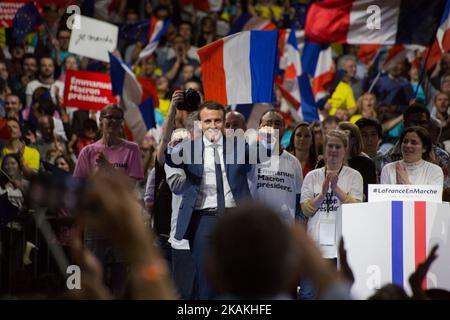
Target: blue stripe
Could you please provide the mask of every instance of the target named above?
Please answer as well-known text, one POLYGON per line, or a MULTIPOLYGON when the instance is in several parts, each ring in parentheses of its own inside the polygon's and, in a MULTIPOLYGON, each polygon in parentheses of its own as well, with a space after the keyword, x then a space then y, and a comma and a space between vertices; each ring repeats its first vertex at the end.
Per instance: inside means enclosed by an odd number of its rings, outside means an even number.
POLYGON ((401 2, 397 28, 396 41, 397 44, 417 44, 425 46, 430 46, 435 38, 436 32, 446 5, 446 0, 412 0, 402 0, 401 2))
POLYGON ((240 32, 244 27, 245 25, 252 17, 253 16, 246 12, 243 12, 238 18, 233 25, 232 25, 228 35, 229 35, 240 32))
POLYGON ((110 62, 110 74, 112 87, 112 91, 113 95, 122 95, 124 84, 125 75, 125 71, 120 60, 109 52, 108 51, 110 62))
POLYGON ((319 120, 319 117, 315 100, 312 90, 309 78, 307 74, 303 73, 300 77, 298 77, 300 91, 301 93, 301 107, 304 121, 310 123, 319 120))
POLYGON ((450 12, 450 0, 447 0, 445 8, 440 21, 439 25, 441 25, 446 21, 449 16, 450 12))
POLYGON ((322 46, 318 44, 307 41, 305 41, 303 50, 301 58, 302 70, 305 73, 311 76, 314 76, 320 52, 322 50, 322 46))
POLYGON ((236 107, 235 111, 240 112, 245 118, 247 124, 250 117, 253 110, 253 104, 237 104, 236 107))
POLYGON ((273 84, 276 65, 277 46, 278 36, 278 31, 251 31, 250 38, 250 68, 252 87, 252 103, 271 103, 273 98, 273 84))
POLYGON ((139 105, 139 107, 142 117, 147 129, 154 128, 156 128, 155 113, 155 111, 153 101, 153 97, 149 98, 139 105))
POLYGON ((392 283, 404 287, 403 260, 403 202, 399 201, 392 201, 392 283))

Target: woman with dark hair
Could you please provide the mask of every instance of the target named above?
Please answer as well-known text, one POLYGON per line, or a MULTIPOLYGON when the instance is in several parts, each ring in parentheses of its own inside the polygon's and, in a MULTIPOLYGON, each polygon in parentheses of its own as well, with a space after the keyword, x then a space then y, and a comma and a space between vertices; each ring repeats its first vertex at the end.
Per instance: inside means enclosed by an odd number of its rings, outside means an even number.
POLYGON ((214 41, 217 39, 216 30, 216 20, 209 16, 206 16, 201 19, 200 26, 200 30, 197 42, 197 47, 201 47, 205 46, 214 41))
POLYGON ((384 166, 381 173, 381 184, 406 184, 429 185, 443 185, 444 179, 442 170, 439 166, 429 162, 428 156, 432 146, 432 142, 429 134, 424 128, 417 126, 406 128, 402 133, 399 140, 401 148, 402 160, 390 163, 384 166))
POLYGON ((0 194, 7 192, 9 201, 15 206, 20 209, 23 207, 24 199, 23 195, 29 184, 27 180, 23 176, 23 166, 18 155, 14 153, 4 155, 1 165, 2 171, 6 174, 9 181, 4 184, 5 185, 0 185, 0 194))
POLYGON ((70 158, 64 155, 58 155, 54 160, 54 165, 58 167, 60 169, 68 173, 73 173, 74 168, 74 164, 70 158))
POLYGON ((356 170, 360 173, 363 178, 365 200, 367 200, 368 190, 368 184, 377 184, 377 176, 375 163, 364 153, 362 151, 363 146, 363 142, 361 134, 359 128, 354 124, 350 122, 342 122, 338 124, 338 129, 342 130, 348 134, 349 142, 349 147, 347 151, 347 160, 348 166, 356 170))
POLYGON ((306 176, 307 173, 315 168, 317 161, 317 157, 314 134, 313 134, 309 124, 305 122, 298 123, 293 130, 287 150, 289 152, 295 156, 299 160, 301 164, 303 176, 306 176))
POLYGON ((324 140, 324 135, 320 121, 314 121, 314 122, 310 124, 310 129, 314 136, 315 147, 317 156, 318 156, 318 160, 322 159, 323 158, 324 140))

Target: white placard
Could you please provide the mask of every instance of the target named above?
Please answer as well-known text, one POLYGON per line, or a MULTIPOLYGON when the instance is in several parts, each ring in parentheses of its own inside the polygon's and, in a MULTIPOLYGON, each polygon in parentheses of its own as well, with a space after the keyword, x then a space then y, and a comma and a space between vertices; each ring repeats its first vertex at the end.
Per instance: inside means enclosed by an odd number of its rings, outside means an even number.
POLYGON ((424 201, 436 203, 442 203, 442 197, 443 185, 411 185, 389 184, 368 184, 368 202, 400 201, 424 201))
POLYGON ((84 16, 80 16, 80 29, 73 28, 71 35, 69 46, 69 52, 82 56, 106 62, 109 62, 108 51, 116 50, 118 37, 118 27, 112 24, 84 16))

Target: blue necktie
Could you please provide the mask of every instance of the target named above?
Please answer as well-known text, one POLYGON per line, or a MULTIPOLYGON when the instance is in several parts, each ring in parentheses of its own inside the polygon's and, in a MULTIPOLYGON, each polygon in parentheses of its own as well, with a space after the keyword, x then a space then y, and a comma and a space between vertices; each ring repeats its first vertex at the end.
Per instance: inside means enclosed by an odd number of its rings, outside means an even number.
POLYGON ((214 146, 215 171, 216 175, 217 200, 217 209, 218 213, 223 213, 223 212, 225 208, 225 200, 223 184, 222 168, 221 167, 220 156, 218 150, 218 146, 214 146))

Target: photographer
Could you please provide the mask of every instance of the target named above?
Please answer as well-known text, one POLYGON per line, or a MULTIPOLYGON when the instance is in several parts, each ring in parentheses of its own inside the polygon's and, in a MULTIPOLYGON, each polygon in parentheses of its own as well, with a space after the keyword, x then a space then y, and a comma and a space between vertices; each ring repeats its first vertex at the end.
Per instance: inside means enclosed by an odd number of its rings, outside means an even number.
POLYGON ((153 226, 158 238, 164 256, 169 263, 171 262, 171 247, 169 242, 170 226, 170 222, 172 211, 170 204, 172 200, 172 193, 166 182, 166 176, 164 171, 165 153, 173 131, 180 128, 184 128, 185 120, 186 115, 196 110, 202 98, 196 90, 188 90, 184 91, 178 90, 174 92, 167 117, 162 127, 162 138, 157 150, 155 165, 154 170, 147 180, 147 184, 144 199, 147 209, 151 212, 153 221, 153 226), (176 121, 177 117, 181 121, 176 121))

